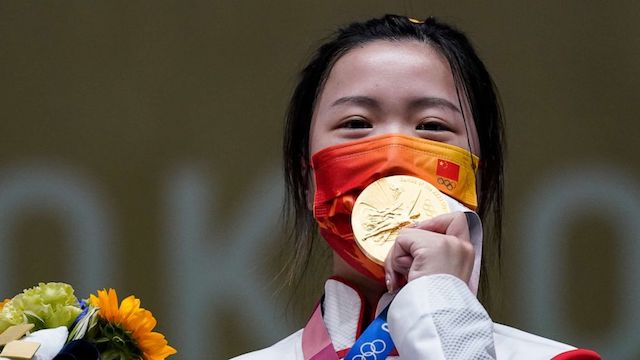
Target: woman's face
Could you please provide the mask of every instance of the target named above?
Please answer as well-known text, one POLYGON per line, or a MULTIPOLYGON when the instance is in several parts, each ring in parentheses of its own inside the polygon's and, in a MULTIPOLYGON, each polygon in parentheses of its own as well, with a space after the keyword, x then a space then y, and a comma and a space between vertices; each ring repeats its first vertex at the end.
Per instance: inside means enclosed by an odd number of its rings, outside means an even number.
POLYGON ((328 77, 324 87, 317 100, 310 128, 310 153, 313 154, 327 147, 341 143, 388 133, 398 133, 446 143, 470 150, 480 156, 478 135, 465 98, 461 99, 464 109, 460 107, 451 69, 446 59, 430 46, 416 41, 376 41, 349 51, 336 62, 328 77), (467 120, 466 129, 462 114, 463 109, 467 120))

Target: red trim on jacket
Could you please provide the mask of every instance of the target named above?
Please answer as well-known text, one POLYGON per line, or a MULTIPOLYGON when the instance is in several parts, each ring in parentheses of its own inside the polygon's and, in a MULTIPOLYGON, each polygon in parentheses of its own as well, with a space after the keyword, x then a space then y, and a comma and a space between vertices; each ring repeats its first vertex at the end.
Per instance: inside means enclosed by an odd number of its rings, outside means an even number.
POLYGON ((600 355, 595 352, 590 350, 581 349, 577 349, 561 353, 550 360, 601 360, 600 355))

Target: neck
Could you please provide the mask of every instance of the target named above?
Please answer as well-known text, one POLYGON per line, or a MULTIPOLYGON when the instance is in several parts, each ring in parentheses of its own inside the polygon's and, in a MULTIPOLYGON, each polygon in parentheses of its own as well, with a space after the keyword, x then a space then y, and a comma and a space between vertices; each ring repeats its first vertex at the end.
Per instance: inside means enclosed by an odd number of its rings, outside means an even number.
POLYGON ((333 256, 333 274, 342 278, 350 282, 364 297, 368 307, 371 309, 375 309, 380 298, 387 290, 384 284, 369 278, 361 274, 350 266, 338 255, 334 251, 333 256))

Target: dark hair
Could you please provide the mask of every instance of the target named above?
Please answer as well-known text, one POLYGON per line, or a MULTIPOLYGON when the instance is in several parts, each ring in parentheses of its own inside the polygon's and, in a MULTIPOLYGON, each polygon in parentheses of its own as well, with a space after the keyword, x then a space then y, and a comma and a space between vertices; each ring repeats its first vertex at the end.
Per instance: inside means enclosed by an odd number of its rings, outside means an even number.
POLYGON ((333 66, 340 57, 355 47, 375 41, 420 41, 434 48, 447 59, 450 65, 459 96, 467 97, 479 137, 481 158, 478 170, 480 188, 478 213, 485 226, 485 235, 479 297, 489 306, 487 264, 500 264, 502 222, 504 133, 501 107, 493 80, 464 34, 450 26, 430 17, 423 22, 396 15, 387 15, 381 18, 372 19, 365 22, 357 22, 340 29, 316 51, 311 60, 302 72, 290 102, 286 119, 283 148, 284 154, 284 169, 286 186, 285 219, 289 229, 289 237, 293 244, 293 256, 289 264, 289 282, 297 284, 308 267, 317 234, 316 223, 306 201, 309 184, 309 131, 315 103, 333 66))

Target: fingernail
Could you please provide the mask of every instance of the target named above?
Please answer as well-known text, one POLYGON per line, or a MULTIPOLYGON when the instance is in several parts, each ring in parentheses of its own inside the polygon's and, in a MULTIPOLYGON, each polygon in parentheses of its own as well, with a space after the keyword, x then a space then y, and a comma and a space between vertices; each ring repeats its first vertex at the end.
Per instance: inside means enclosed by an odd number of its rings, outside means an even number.
POLYGON ((389 293, 391 293, 392 292, 391 283, 390 277, 387 275, 385 279, 386 286, 389 293))

